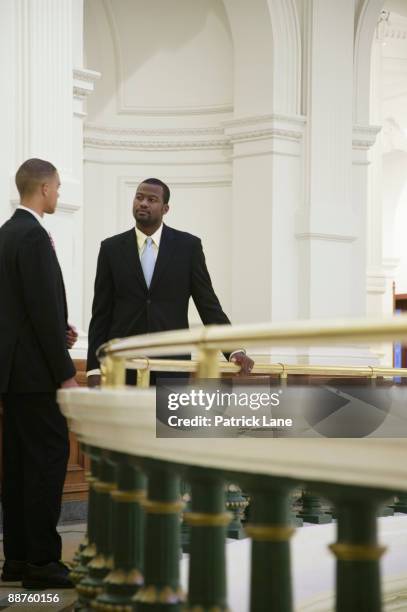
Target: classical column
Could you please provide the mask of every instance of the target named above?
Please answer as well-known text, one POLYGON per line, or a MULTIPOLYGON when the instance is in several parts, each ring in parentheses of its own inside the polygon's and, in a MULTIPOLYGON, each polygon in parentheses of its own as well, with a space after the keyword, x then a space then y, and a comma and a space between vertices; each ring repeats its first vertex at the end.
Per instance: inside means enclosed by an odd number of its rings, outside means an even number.
MULTIPOLYGON (((225 123, 225 132, 233 146, 233 224, 232 319, 234 323, 291 320, 298 317, 298 257, 295 233, 296 211, 302 196, 302 165, 301 152, 305 121, 304 117, 270 114, 241 117, 225 123), (245 240, 248 230, 250 234, 250 246, 245 240), (243 240, 246 255, 242 258, 243 240)), ((286 360, 288 351, 280 351, 273 356, 275 360, 286 360)))
POLYGON ((100 74, 83 69, 83 0, 5 0, 1 5, 0 34, 1 56, 9 59, 1 63, 0 76, 3 84, 7 84, 7 94, 1 101, 0 125, 4 146, 4 156, 0 152, 0 223, 10 216, 20 198, 14 184, 14 175, 19 165, 28 158, 37 157, 51 161, 58 169, 61 180, 60 195, 56 214, 45 216, 44 221, 53 236, 59 260, 63 270, 71 322, 79 329, 80 339, 84 338, 82 305, 83 281, 82 251, 83 231, 83 141, 82 126, 85 115, 83 105, 84 99, 93 89, 93 83, 100 74))
MULTIPOLYGON (((297 236, 300 267, 299 317, 313 319, 364 316, 366 311, 366 289, 365 253, 366 243, 366 188, 359 185, 359 175, 352 171, 353 109, 353 59, 355 3, 351 0, 338 3, 334 0, 305 0, 303 18, 304 58, 304 110, 309 120, 305 143, 305 166, 304 199, 297 217, 297 236), (356 178, 357 202, 352 191, 352 182, 356 178)), ((371 355, 354 347, 336 347, 321 349, 311 347, 308 352, 309 361, 324 363, 343 361, 349 363, 370 363, 371 355)), ((368 130, 368 139, 373 137, 368 130)))

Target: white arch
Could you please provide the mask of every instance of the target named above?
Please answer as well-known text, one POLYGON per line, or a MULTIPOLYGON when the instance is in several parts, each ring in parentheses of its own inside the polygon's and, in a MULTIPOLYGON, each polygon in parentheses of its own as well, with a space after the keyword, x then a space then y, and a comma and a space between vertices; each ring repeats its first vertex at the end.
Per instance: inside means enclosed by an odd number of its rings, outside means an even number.
POLYGON ((297 115, 300 111, 301 79, 301 35, 295 0, 253 0, 249 2, 242 0, 223 0, 228 17, 235 49, 235 80, 240 82, 241 71, 245 72, 245 80, 254 91, 260 91, 263 98, 262 113, 267 114, 276 113, 286 115, 297 115), (250 58, 251 64, 241 65, 242 58, 250 58), (248 31, 256 31, 255 42, 248 35, 248 31), (261 65, 261 71, 256 69, 261 65))
POLYGON ((295 0, 268 0, 273 37, 273 112, 291 115, 300 114, 301 94, 301 33, 295 0))
POLYGON ((374 34, 377 24, 379 15, 386 0, 364 0, 360 11, 356 30, 354 56, 354 123, 358 125, 363 124, 368 124, 370 119, 370 76, 372 44, 374 34))

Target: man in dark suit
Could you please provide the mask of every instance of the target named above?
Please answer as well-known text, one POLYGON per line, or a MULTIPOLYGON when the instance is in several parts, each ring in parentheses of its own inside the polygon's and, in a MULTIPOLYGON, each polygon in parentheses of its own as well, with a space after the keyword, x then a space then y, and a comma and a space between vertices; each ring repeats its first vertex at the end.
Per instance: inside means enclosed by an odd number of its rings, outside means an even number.
POLYGON ((0 285, 1 289, 0 310, 0 391, 3 408, 3 476, 2 489, 4 561, 2 581, 22 581, 25 588, 70 588, 69 569, 61 563, 61 539, 56 528, 60 513, 62 493, 69 452, 68 427, 56 402, 56 389, 76 386, 74 365, 67 350, 76 342, 77 332, 67 323, 67 305, 62 275, 51 238, 42 223, 44 213, 51 214, 55 211, 60 183, 56 169, 51 163, 38 159, 31 159, 22 164, 16 175, 16 184, 22 200, 14 214, 0 229, 0 285))
MULTIPOLYGON (((163 217, 169 210, 170 191, 167 185, 158 179, 147 179, 138 186, 133 205, 133 212, 136 222, 136 228, 104 240, 101 244, 97 267, 92 314, 89 330, 89 343, 87 369, 89 386, 97 385, 100 381, 96 351, 98 347, 109 339, 147 333, 188 328, 188 306, 190 297, 192 297, 204 324, 230 324, 229 319, 223 311, 211 283, 200 239, 188 233, 173 229, 163 224, 163 217)), ((242 351, 235 351, 229 358, 241 366, 242 374, 248 374, 254 362, 242 351)))

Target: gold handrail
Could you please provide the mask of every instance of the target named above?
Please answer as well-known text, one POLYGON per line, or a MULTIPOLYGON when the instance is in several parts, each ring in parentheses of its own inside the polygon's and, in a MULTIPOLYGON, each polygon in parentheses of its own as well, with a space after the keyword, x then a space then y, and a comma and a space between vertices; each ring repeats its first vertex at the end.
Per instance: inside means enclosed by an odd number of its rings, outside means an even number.
POLYGON ((107 355, 125 357, 145 356, 148 351, 149 356, 181 354, 198 346, 203 348, 230 351, 243 347, 268 346, 290 346, 331 344, 335 342, 361 342, 401 340, 407 340, 407 314, 394 317, 376 320, 357 319, 310 321, 297 321, 282 324, 272 323, 229 326, 231 325, 215 325, 194 329, 176 330, 112 340, 99 347, 98 356, 102 358, 107 355))
MULTIPOLYGON (((407 377, 407 368, 378 367, 372 366, 347 366, 305 365, 274 363, 255 363, 251 373, 254 374, 281 375, 285 376, 290 375, 341 376, 352 376, 372 378, 378 377, 407 377)), ((126 369, 141 371, 147 370, 157 372, 197 372, 200 363, 196 360, 181 360, 137 358, 125 362, 126 369)), ((219 361, 219 373, 238 373, 241 367, 231 362, 219 361)))
MULTIPOLYGON (((309 321, 295 321, 291 323, 272 323, 229 326, 211 326, 188 330, 178 330, 148 334, 122 339, 112 340, 100 347, 97 355, 100 359, 104 383, 110 386, 119 386, 125 383, 125 360, 141 357, 149 357, 181 354, 197 348, 199 352, 198 367, 198 377, 216 377, 219 373, 218 350, 231 351, 242 347, 277 346, 322 345, 338 343, 407 340, 407 315, 400 316, 377 320, 359 319, 309 321)), ((366 368, 362 375, 371 376, 371 368, 366 368)), ((298 368, 303 366, 288 366, 298 368)))

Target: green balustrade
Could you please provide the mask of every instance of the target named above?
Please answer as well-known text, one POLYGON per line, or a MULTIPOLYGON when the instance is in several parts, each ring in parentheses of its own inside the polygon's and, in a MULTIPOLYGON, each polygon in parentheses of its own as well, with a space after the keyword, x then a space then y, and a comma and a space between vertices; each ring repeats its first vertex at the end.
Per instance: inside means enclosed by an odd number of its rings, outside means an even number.
POLYGON ((92 521, 94 528, 94 535, 96 554, 87 566, 88 574, 76 586, 79 597, 79 610, 90 610, 92 601, 102 592, 104 587, 103 580, 113 567, 112 550, 112 503, 110 494, 116 487, 115 464, 110 460, 109 451, 101 450, 99 462, 99 479, 91 483, 94 497, 94 507, 92 521))
POLYGON ((111 492, 112 504, 112 541, 113 569, 104 579, 104 591, 92 604, 92 608, 102 611, 111 612, 131 612, 134 608, 133 596, 143 584, 143 550, 144 528, 144 513, 141 505, 146 496, 146 479, 144 475, 133 463, 132 458, 125 454, 110 452, 110 459, 116 464, 117 488, 111 492))
POLYGON ((301 500, 302 507, 297 516, 307 522, 317 524, 326 524, 332 522, 332 515, 323 508, 320 498, 306 489, 304 489, 302 493, 301 500))
POLYGON ((197 612, 223 612, 228 610, 227 601, 225 555, 225 539, 227 526, 232 519, 232 515, 225 511, 225 484, 221 472, 199 468, 193 468, 189 471, 188 478, 191 488, 191 511, 184 514, 184 520, 190 527, 190 547, 189 588, 188 603, 184 611, 197 612))
POLYGON ((399 493, 393 506, 394 511, 407 514, 407 494, 405 493, 399 493))
POLYGON ((247 533, 252 540, 250 612, 293 612, 292 594, 290 554, 290 546, 289 541, 295 530, 291 518, 291 492, 298 484, 288 480, 263 476, 243 476, 241 481, 244 488, 251 494, 250 521, 246 526, 247 533))
POLYGON ((335 489, 327 485, 322 485, 329 493, 336 506, 337 524, 337 542, 329 547, 337 559, 336 574, 336 612, 381 612, 382 606, 380 571, 379 561, 385 551, 384 547, 379 545, 377 539, 377 516, 381 507, 389 497, 388 493, 371 489, 338 485, 335 489))
POLYGON ((136 594, 134 598, 137 612, 180 612, 185 598, 179 582, 180 524, 180 514, 183 507, 183 503, 180 497, 180 479, 177 467, 169 463, 152 460, 143 460, 143 466, 148 478, 148 495, 143 505, 145 513, 144 579, 144 585, 136 594))

